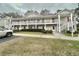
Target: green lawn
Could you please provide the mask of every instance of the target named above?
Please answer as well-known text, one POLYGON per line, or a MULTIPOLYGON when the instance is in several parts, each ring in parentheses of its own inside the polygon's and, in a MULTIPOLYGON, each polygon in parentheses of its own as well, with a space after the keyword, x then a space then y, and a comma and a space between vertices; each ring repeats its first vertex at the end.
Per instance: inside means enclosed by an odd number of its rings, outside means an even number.
POLYGON ((17 33, 26 34, 30 34, 41 35, 54 35, 50 33, 48 33, 36 32, 25 31, 21 31, 19 32, 14 32, 17 33))
POLYGON ((28 55, 26 56, 33 55, 31 56, 35 55, 34 56, 38 55, 47 56, 55 56, 53 55, 57 56, 61 55, 60 56, 64 55, 62 56, 69 55, 67 56, 72 55, 79 55, 79 41, 64 40, 58 39, 49 39, 35 38, 23 37, 21 38, 15 40, 17 41, 13 40, 15 41, 9 43, 9 42, 4 45, 2 45, 4 44, 0 45, 0 55, 22 55, 20 56, 24 55, 28 55))
MULTIPOLYGON (((70 33, 65 33, 66 36, 72 36, 72 34, 70 33)), ((78 34, 73 34, 74 37, 78 37, 78 34)))
POLYGON ((15 32, 18 33, 29 34, 42 34, 44 33, 38 32, 31 32, 25 31, 27 32, 20 31, 22 32, 15 32))

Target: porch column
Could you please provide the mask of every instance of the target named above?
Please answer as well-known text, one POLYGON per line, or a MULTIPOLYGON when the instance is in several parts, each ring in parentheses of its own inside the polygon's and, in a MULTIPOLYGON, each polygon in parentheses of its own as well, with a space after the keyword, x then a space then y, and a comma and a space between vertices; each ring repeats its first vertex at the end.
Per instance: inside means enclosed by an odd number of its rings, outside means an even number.
POLYGON ((21 30, 21 24, 19 27, 19 30, 21 30))
POLYGON ((58 23, 59 21, 58 28, 59 28, 58 31, 61 32, 60 23, 61 25, 60 20, 60 14, 58 14, 58 23))
POLYGON ((47 30, 46 26, 46 22, 44 25, 44 30, 47 30))
POLYGON ((37 22, 35 25, 35 29, 37 29, 37 22))
POLYGON ((29 23, 27 19, 27 29, 29 29, 29 27, 28 23, 29 23))
POLYGON ((71 20, 71 25, 72 29, 71 34, 73 38, 73 17, 72 19, 73 15, 72 13, 70 14, 71 20))
POLYGON ((37 29, 37 20, 35 20, 35 29, 37 29))
POLYGON ((29 29, 29 25, 27 23, 27 29, 29 29))
POLYGON ((21 27, 21 21, 19 21, 19 26, 20 24, 19 29, 19 30, 23 29, 21 27))

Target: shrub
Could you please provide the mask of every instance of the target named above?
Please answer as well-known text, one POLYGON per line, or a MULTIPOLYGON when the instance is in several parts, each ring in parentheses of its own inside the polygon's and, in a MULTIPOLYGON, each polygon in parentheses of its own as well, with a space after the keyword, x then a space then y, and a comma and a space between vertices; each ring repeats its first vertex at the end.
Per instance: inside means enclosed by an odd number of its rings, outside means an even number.
MULTIPOLYGON (((70 36, 71 36, 71 32, 69 31, 67 31, 66 30, 65 35, 70 36)), ((78 31, 76 31, 72 34, 74 34, 74 38, 76 36, 78 36, 78 31)))
POLYGON ((52 30, 42 30, 43 33, 51 33, 52 35, 52 30))
POLYGON ((72 33, 70 31, 66 31, 66 33, 72 33))

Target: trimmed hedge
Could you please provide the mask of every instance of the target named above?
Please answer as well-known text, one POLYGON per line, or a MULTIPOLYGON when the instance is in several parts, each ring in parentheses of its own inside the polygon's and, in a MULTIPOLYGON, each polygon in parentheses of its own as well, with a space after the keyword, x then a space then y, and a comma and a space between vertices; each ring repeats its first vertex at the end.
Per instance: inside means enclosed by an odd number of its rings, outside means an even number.
POLYGON ((50 33, 52 34, 52 30, 48 30, 38 29, 24 29, 26 30, 22 29, 24 30, 14 30, 14 32, 26 31, 31 32, 38 32, 47 33, 45 34, 50 33))
MULTIPOLYGON (((65 35, 67 36, 71 36, 71 32, 70 31, 66 31, 65 35)), ((78 31, 75 31, 73 34, 74 37, 78 36, 78 31)))
POLYGON ((43 33, 51 33, 52 35, 52 30, 42 30, 43 33))
MULTIPOLYGON (((75 31, 74 34, 78 34, 78 31, 75 31)), ((67 31, 67 33, 72 33, 69 31, 67 31)))

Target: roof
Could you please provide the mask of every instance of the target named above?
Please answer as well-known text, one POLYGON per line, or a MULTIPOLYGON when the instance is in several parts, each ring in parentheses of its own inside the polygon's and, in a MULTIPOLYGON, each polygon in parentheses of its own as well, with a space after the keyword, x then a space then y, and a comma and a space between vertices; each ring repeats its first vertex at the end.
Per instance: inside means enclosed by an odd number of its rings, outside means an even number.
POLYGON ((74 12, 74 8, 73 10, 63 9, 65 10, 62 10, 56 13, 52 14, 48 14, 42 15, 36 12, 37 11, 32 11, 32 10, 27 12, 28 14, 21 18, 12 18, 12 20, 22 20, 35 19, 44 19, 53 18, 57 19, 58 18, 58 14, 60 14, 61 17, 66 17, 70 16, 70 14, 74 12))
MULTIPOLYGON (((57 19, 58 17, 58 15, 57 14, 53 14, 51 15, 40 15, 36 17, 37 16, 31 17, 29 17, 25 16, 27 17, 17 18, 12 18, 12 20, 22 20, 35 19, 42 19, 53 18, 57 19)), ((61 15, 61 17, 66 17, 70 15, 68 14, 63 14, 65 15, 61 15)))

